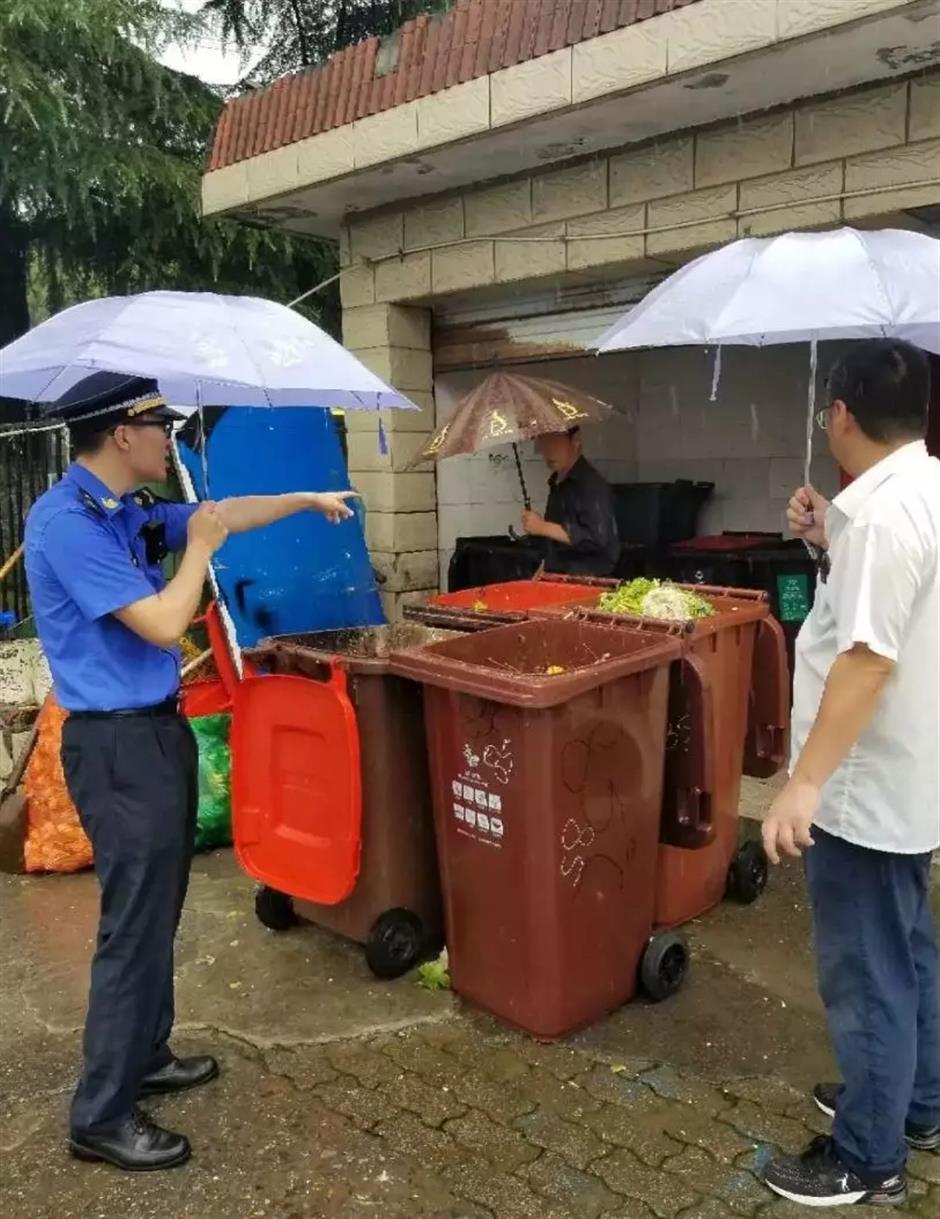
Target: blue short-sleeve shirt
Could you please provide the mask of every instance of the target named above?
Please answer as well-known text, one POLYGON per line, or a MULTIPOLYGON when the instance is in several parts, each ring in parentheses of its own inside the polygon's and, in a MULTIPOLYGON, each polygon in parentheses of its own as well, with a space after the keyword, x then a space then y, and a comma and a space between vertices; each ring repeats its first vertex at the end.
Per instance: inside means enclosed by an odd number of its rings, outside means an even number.
POLYGON ((28 515, 25 533, 25 562, 37 631, 52 672, 57 700, 68 711, 105 711, 153 706, 175 694, 180 682, 180 649, 163 649, 145 641, 114 618, 114 612, 161 591, 165 583, 157 552, 160 535, 168 552, 185 548, 187 523, 196 506, 152 501, 146 495, 117 497, 85 467, 74 464, 63 479, 37 501, 28 515))

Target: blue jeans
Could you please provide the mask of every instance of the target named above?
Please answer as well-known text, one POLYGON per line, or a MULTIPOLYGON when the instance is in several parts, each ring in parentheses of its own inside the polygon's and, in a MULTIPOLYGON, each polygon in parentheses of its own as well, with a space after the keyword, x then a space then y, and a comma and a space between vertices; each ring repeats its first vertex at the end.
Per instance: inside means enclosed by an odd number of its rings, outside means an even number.
POLYGON ((854 846, 814 827, 815 846, 806 852, 806 874, 812 906, 820 992, 843 1082, 832 1135, 842 1162, 868 1184, 900 1171, 906 1161, 905 1124, 927 1128, 940 1123, 940 966, 935 925, 928 899, 930 855, 895 855, 854 846))

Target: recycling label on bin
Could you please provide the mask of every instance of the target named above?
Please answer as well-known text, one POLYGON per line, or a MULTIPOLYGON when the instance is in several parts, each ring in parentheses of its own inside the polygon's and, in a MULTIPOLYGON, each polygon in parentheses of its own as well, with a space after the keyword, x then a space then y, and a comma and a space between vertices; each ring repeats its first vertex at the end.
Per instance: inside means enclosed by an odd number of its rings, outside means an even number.
POLYGON ((507 739, 499 746, 488 746, 480 756, 468 743, 463 750, 466 767, 452 782, 452 813, 458 832, 491 846, 501 847, 504 834, 503 795, 497 788, 508 784, 513 767, 513 761, 510 743, 507 739))
POLYGON ((779 574, 776 579, 779 620, 786 623, 803 622, 811 610, 809 580, 805 573, 779 574))

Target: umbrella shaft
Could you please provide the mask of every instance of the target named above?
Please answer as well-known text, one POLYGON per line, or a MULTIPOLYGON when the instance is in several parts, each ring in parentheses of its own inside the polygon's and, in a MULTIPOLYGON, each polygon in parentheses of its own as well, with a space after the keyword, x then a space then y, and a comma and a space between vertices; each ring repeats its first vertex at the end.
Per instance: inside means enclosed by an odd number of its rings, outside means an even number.
POLYGON ((531 510, 531 500, 528 493, 519 453, 517 443, 512 446, 523 496, 524 505, 526 510, 531 510))

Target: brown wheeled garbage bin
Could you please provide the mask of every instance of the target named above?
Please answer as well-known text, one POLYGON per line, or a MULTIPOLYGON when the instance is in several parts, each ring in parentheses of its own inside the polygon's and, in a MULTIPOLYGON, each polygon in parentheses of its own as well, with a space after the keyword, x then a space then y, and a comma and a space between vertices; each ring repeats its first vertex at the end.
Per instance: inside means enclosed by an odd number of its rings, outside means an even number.
POLYGON ((524 622, 392 654, 392 670, 425 684, 425 712, 451 975, 457 994, 539 1037, 555 1038, 598 1018, 633 997, 640 979, 654 998, 663 998, 680 985, 688 961, 684 939, 674 932, 652 935, 670 664, 682 655, 678 636, 546 618, 524 622))
POLYGON ((453 633, 411 623, 269 639, 251 652, 253 665, 269 671, 242 681, 236 690, 233 723, 233 835, 238 858, 245 871, 262 884, 255 903, 258 917, 267 927, 284 931, 301 917, 365 945, 368 965, 378 977, 397 977, 441 944, 440 890, 428 777, 421 687, 389 670, 389 649, 449 639, 453 633))

